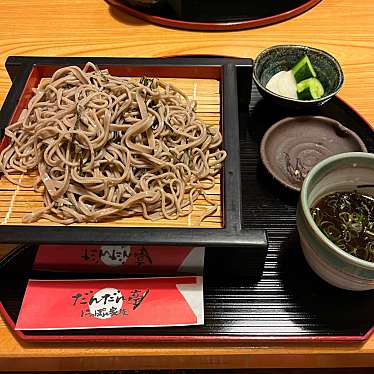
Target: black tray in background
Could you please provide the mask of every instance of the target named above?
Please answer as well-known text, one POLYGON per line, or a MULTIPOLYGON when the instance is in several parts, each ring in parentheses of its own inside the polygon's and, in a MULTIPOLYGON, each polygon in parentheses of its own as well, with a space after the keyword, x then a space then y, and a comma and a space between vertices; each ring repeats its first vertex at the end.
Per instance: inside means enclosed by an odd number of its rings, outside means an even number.
POLYGON ((144 4, 144 1, 134 0, 119 0, 123 4, 151 15, 189 22, 196 22, 211 23, 220 22, 225 23, 261 19, 267 17, 273 17, 287 12, 291 12, 296 8, 304 6, 312 1, 309 0, 250 0, 236 0, 232 3, 225 0, 159 0, 153 1, 153 5, 144 4))
MULTIPOLYGON (((144 2, 143 0, 105 0, 110 4, 126 13, 153 23, 171 27, 195 30, 234 30, 252 28, 277 23, 298 15, 308 10, 317 4, 322 0, 236 0, 231 2, 224 0, 156 0, 144 2)), ((115 15, 115 11, 111 12, 115 15)))
MULTIPOLYGON (((268 235, 269 247, 261 280, 220 278, 205 275, 204 282, 205 325, 193 327, 78 330, 58 331, 21 331, 21 339, 50 340, 120 340, 157 341, 171 339, 179 341, 194 340, 240 339, 247 340, 285 339, 350 341, 366 339, 371 334, 374 323, 374 291, 357 292, 340 290, 329 285, 316 276, 306 263, 302 254, 296 229, 295 211, 298 194, 285 189, 268 175, 261 163, 258 152, 260 141, 267 128, 280 119, 290 115, 305 114, 317 114, 333 118, 354 131, 362 138, 370 152, 374 152, 374 135, 368 124, 350 107, 336 96, 321 108, 306 112, 293 112, 269 106, 260 96, 256 88, 252 88, 252 98, 250 106, 240 105, 240 144, 242 187, 243 194, 242 209, 243 227, 265 229, 268 235)), ((27 278, 0 272, 0 300, 14 323, 19 311, 27 278)), ((32 263, 32 251, 24 251, 23 255, 9 260, 7 269, 32 263)), ((249 82, 245 80, 238 80, 238 97, 249 82)))

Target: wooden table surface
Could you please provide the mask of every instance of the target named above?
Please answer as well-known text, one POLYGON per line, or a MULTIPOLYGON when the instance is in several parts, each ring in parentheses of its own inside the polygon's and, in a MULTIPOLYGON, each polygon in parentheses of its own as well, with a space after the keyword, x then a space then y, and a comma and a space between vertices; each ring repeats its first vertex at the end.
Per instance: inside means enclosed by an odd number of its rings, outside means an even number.
MULTIPOLYGON (((154 57, 185 54, 213 54, 246 57, 255 57, 259 51, 272 45, 286 43, 296 43, 309 45, 329 51, 341 62, 345 75, 345 83, 340 95, 374 125, 374 0, 324 0, 311 10, 297 17, 279 24, 250 30, 231 32, 199 32, 176 30, 149 24, 124 14, 112 8, 103 0, 26 0, 22 1, 0 0, 0 104, 4 101, 5 96, 10 87, 10 82, 4 66, 6 58, 10 55, 79 56, 154 57)), ((359 344, 335 343, 324 344, 317 342, 307 344, 303 343, 199 344, 180 343, 176 344, 85 344, 26 344, 16 340, 4 322, 0 319, 0 371, 61 370, 101 370, 167 368, 310 367, 352 367, 374 366, 374 336, 367 341, 359 344)), ((0 254, 5 254, 11 246, 1 246, 0 254)))

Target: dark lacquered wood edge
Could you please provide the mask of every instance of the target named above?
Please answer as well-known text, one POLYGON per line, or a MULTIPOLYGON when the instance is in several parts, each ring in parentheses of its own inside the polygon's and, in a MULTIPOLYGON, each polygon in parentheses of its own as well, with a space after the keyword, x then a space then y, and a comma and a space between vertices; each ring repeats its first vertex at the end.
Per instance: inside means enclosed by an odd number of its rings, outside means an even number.
POLYGON ((0 301, 0 313, 5 321, 17 338, 23 341, 40 342, 80 342, 84 341, 95 342, 136 342, 140 343, 169 342, 188 342, 192 343, 213 342, 221 343, 224 342, 230 343, 251 342, 315 342, 361 342, 367 340, 374 331, 374 326, 364 336, 324 336, 302 337, 280 337, 276 336, 258 337, 250 337, 246 336, 242 337, 224 336, 186 336, 180 335, 176 336, 166 335, 141 336, 121 335, 36 335, 27 335, 21 330, 15 330, 15 320, 14 322, 3 305, 0 301))

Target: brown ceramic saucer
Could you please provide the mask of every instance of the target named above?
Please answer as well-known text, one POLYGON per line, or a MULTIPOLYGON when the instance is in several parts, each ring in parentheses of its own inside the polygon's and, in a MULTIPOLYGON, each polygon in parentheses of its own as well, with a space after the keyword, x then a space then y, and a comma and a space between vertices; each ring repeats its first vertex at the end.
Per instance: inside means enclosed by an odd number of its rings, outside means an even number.
POLYGON ((345 127, 335 120, 326 117, 318 116, 299 116, 286 118, 276 123, 267 130, 261 142, 260 153, 262 161, 265 166, 273 177, 285 186, 296 191, 300 191, 304 179, 313 166, 322 160, 335 154, 358 151, 367 152, 366 146, 356 133, 345 127))

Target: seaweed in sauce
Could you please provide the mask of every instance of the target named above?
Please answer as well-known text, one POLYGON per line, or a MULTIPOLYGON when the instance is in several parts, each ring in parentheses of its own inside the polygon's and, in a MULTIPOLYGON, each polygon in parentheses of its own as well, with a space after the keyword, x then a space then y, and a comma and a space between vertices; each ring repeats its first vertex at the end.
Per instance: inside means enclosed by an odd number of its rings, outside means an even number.
POLYGON ((353 192, 337 192, 327 195, 318 201, 311 209, 312 216, 317 225, 327 238, 343 250, 354 256, 367 261, 374 262, 374 196, 355 191, 353 192))

